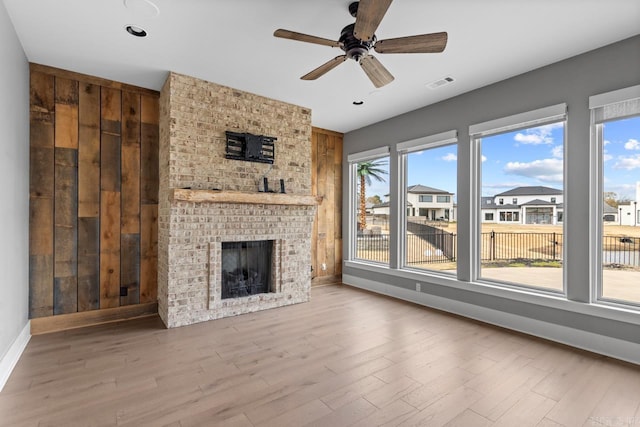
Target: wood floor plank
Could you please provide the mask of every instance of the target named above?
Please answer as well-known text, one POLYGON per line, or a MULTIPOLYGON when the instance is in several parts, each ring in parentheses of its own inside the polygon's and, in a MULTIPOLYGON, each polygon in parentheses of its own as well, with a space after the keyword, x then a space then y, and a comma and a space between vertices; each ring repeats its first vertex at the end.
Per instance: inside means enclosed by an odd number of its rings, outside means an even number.
POLYGON ((167 330, 156 317, 33 336, 0 395, 0 426, 229 426, 344 425, 364 427, 409 425, 428 426, 541 426, 545 427, 594 426, 637 418, 640 414, 640 367, 537 339, 528 342, 526 336, 341 285, 314 287, 311 302, 167 330))

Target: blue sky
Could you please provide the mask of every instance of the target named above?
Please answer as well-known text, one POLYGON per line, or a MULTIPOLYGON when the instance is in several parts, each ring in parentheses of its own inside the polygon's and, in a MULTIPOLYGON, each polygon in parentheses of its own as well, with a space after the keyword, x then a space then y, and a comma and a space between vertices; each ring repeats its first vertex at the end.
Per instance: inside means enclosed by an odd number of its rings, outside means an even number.
MULTIPOLYGON (((539 185, 563 189, 564 126, 561 122, 483 138, 481 143, 482 163, 482 196, 491 196, 518 186, 534 186, 539 185)), ((615 191, 620 198, 635 199, 635 182, 640 180, 640 116, 630 119, 608 122, 604 129, 604 167, 605 191, 615 191)), ((456 193, 456 178, 457 144, 409 154, 408 161, 408 185, 421 184, 456 193)), ((376 194, 382 196, 389 193, 388 182, 382 183, 374 182, 366 191, 367 197, 376 194)))
POLYGON ((617 193, 619 199, 635 200, 635 183, 640 180, 640 117, 604 123, 604 145, 603 149, 604 171, 604 192, 611 191, 617 193))

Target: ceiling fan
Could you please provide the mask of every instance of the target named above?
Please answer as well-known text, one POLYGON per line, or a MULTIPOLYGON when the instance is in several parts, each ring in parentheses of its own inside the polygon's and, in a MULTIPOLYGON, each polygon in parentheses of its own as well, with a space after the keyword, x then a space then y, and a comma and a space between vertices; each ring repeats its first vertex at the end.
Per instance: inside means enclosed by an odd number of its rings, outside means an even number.
POLYGON ((393 75, 369 52, 372 48, 376 52, 381 54, 394 53, 439 53, 445 50, 448 37, 446 32, 418 35, 381 40, 377 40, 375 32, 393 0, 361 0, 349 4, 349 13, 356 18, 355 23, 348 25, 342 29, 340 37, 337 41, 287 30, 279 29, 274 32, 274 36, 287 39, 340 48, 346 53, 334 58, 301 77, 302 80, 314 80, 322 76, 348 59, 352 59, 358 62, 376 88, 387 85, 394 80, 393 75))

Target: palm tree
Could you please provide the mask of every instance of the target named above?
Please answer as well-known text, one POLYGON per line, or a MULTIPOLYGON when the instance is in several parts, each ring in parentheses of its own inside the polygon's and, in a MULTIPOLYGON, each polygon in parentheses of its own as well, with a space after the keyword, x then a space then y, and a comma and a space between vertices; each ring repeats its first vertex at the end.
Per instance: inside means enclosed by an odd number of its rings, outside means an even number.
POLYGON ((370 186, 372 182, 371 178, 373 178, 379 182, 384 182, 385 180, 383 176, 389 173, 381 167, 387 164, 387 160, 379 160, 375 161, 371 161, 359 163, 357 165, 357 174, 360 179, 359 199, 360 211, 360 229, 366 229, 366 203, 365 184, 370 186))

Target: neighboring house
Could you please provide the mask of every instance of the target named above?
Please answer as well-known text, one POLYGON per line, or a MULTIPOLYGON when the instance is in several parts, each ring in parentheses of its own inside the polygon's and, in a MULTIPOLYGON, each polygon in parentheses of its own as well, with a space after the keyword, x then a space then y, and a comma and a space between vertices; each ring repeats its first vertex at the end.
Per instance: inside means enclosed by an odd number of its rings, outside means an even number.
MULTIPOLYGON (((407 217, 419 217, 424 219, 436 221, 437 220, 451 221, 455 220, 455 215, 453 200, 453 193, 419 184, 407 187, 407 217)), ((389 201, 372 206, 372 215, 389 215, 389 201)))
POLYGON ((453 198, 454 194, 447 191, 418 184, 407 187, 407 217, 422 217, 431 220, 441 220, 450 221, 454 220, 454 207, 453 198))
POLYGON ((630 226, 640 226, 640 209, 639 205, 640 197, 640 180, 636 184, 636 196, 634 201, 627 201, 619 203, 617 207, 612 206, 605 202, 603 205, 603 220, 605 223, 630 226))
POLYGON ((603 205, 603 221, 606 223, 618 223, 619 218, 618 215, 618 210, 616 207, 612 206, 605 202, 603 205))
MULTIPOLYGON (((373 206, 370 212, 374 215, 389 215, 390 211, 390 202, 388 201, 373 206)), ((408 202, 407 205, 407 209, 411 209, 412 205, 408 202)))
POLYGON ((546 224, 557 224, 563 222, 563 194, 562 190, 541 186, 524 186, 515 188, 491 197, 482 197, 481 203, 482 217, 482 222, 489 223, 546 224))
POLYGON ((631 201, 618 204, 618 212, 617 223, 620 225, 632 226, 636 226, 640 225, 640 212, 637 201, 631 201))

